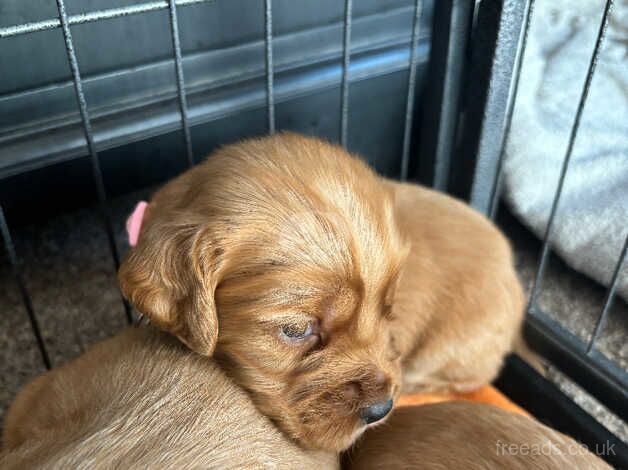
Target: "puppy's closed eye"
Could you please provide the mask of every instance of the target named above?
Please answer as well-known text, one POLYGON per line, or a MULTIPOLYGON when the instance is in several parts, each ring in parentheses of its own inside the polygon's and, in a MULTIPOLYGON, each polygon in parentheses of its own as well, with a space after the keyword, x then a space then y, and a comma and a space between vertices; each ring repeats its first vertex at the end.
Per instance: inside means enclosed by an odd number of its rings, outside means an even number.
POLYGON ((311 323, 308 323, 303 325, 288 324, 281 326, 281 332, 283 336, 292 340, 296 340, 303 339, 311 335, 313 331, 311 323))
POLYGON ((301 321, 287 322, 282 325, 279 330, 280 337, 286 342, 290 344, 300 344, 307 340, 310 342, 314 342, 319 339, 319 329, 317 320, 305 320, 301 321))

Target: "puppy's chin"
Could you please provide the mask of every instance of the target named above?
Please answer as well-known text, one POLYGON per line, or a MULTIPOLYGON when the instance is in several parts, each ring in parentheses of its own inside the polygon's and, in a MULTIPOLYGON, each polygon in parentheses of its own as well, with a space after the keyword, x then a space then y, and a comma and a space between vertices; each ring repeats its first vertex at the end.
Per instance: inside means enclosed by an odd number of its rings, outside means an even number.
POLYGON ((364 432, 370 426, 360 419, 356 418, 340 418, 336 421, 325 424, 323 423, 313 426, 304 426, 292 435, 298 443, 304 448, 311 449, 341 452, 348 449, 364 432))

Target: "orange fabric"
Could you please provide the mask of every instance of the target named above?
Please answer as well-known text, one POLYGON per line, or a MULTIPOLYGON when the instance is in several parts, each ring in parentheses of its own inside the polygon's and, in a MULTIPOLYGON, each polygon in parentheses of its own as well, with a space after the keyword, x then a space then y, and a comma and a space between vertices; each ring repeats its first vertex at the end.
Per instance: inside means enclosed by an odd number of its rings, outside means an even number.
POLYGON ((475 391, 467 393, 454 393, 454 392, 438 394, 434 393, 419 393, 407 395, 402 395, 396 403, 396 407, 411 406, 417 406, 427 404, 438 403, 447 401, 464 400, 493 405, 508 411, 526 416, 531 416, 528 412, 521 408, 492 386, 485 386, 475 391))

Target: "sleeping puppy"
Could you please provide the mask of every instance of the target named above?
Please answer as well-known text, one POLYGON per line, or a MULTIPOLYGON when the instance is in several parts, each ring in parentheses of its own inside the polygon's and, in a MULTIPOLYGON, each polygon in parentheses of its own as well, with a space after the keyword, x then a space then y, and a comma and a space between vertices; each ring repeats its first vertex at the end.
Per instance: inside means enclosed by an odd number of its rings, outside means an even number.
POLYGON ((384 426, 367 431, 363 437, 345 457, 343 468, 360 470, 445 469, 461 469, 478 470, 504 468, 511 470, 527 470, 532 468, 542 470, 580 470, 611 469, 609 465, 567 436, 551 429, 531 418, 508 412, 492 406, 466 402, 448 402, 438 404, 396 409, 384 426))
MULTIPOLYGON (((503 322, 504 311, 494 320, 483 318, 477 332, 473 324, 482 316, 493 316, 507 294, 487 286, 489 298, 480 303, 472 303, 481 297, 463 294, 486 286, 489 272, 499 276, 512 270, 508 246, 487 221, 468 226, 472 232, 480 224, 481 234, 444 235, 441 248, 438 231, 447 225, 439 222, 432 231, 398 224, 398 219, 414 217, 415 210, 402 196, 404 187, 385 182, 361 161, 336 145, 288 133, 226 146, 158 191, 147 207, 138 241, 121 266, 119 278, 123 294, 157 326, 173 334, 197 353, 215 357, 235 381, 248 391, 256 405, 288 435, 305 447, 343 451, 370 425, 385 418, 401 388, 401 360, 406 359, 417 382, 436 381, 439 385, 451 378, 443 368, 453 367, 455 384, 481 383, 491 379, 510 340, 517 321, 503 322), (460 275, 455 260, 470 253, 466 248, 457 248, 488 233, 490 239, 478 245, 489 249, 497 239, 496 254, 473 254, 473 263, 458 260, 466 266, 485 262, 481 277, 460 275), (484 340, 499 342, 482 350, 487 356, 474 374, 475 363, 453 362, 451 349, 476 358, 484 340), (446 255, 429 252, 452 249, 452 259, 438 265, 446 255), (450 335, 442 330, 449 320, 457 333, 450 335), (395 291, 401 281, 400 304, 396 306, 395 291), (450 297, 463 292, 460 304, 450 297), (411 264, 406 262, 411 241, 411 264), (462 342, 457 350, 451 339, 462 342)), ((443 207, 428 200, 418 225, 430 225, 443 207)), ((450 216, 469 215, 462 210, 449 211, 450 216)))
POLYGON ((172 181, 154 195, 147 209, 137 245, 131 249, 118 274, 123 295, 154 324, 173 334, 197 353, 215 357, 235 381, 249 391, 254 403, 288 435, 306 447, 339 451, 348 447, 368 424, 382 419, 391 408, 400 384, 400 356, 394 347, 390 333, 390 311, 396 283, 408 249, 396 225, 392 193, 366 164, 334 145, 289 133, 227 146, 172 181))
POLYGON ((173 338, 152 328, 130 328, 117 336, 98 344, 73 362, 40 376, 20 393, 7 414, 4 431, 4 449, 0 457, 0 467, 4 469, 43 468, 274 468, 338 468, 336 454, 317 451, 306 451, 294 444, 257 410, 246 393, 230 381, 213 360, 195 355, 173 338))

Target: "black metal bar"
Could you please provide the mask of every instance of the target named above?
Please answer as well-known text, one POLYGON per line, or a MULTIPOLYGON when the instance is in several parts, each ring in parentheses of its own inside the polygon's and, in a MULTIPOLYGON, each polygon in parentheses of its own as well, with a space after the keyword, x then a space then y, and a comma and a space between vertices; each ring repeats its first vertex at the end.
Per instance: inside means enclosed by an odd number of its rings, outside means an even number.
POLYGON ((426 83, 420 143, 419 177, 422 182, 444 192, 448 189, 451 162, 460 110, 460 97, 462 89, 465 56, 473 12, 473 3, 466 0, 440 0, 434 3, 433 23, 432 31, 439 31, 432 38, 429 63, 428 77, 426 83))
MULTIPOLYGON (((168 8, 167 2, 164 0, 158 1, 148 2, 130 6, 97 11, 68 16, 68 25, 82 24, 96 21, 116 18, 121 17, 162 10, 168 8)), ((28 23, 0 28, 0 38, 6 38, 24 34, 60 28, 62 23, 57 19, 50 19, 41 21, 28 23)), ((195 4, 216 1, 214 0, 176 0, 177 6, 186 6, 195 4)))
POLYGON ((27 289, 20 269, 18 260, 14 245, 2 206, 0 204, 0 230, 4 243, 5 248, 10 262, 14 277, 20 291, 25 308, 28 316, 32 331, 34 335, 41 355, 42 361, 47 370, 51 368, 51 363, 39 326, 33 306, 31 297, 27 289))
MULTIPOLYGON (((68 59, 72 74, 76 96, 78 103, 85 137, 89 152, 94 180, 100 207, 100 211, 102 216, 115 269, 118 270, 120 263, 107 201, 103 178, 97 151, 95 147, 87 106, 83 90, 79 67, 74 47, 65 7, 64 0, 56 0, 66 48, 68 59)), ((130 307, 126 301, 122 299, 123 305, 128 322, 131 324, 133 320, 132 313, 130 307)))
POLYGON ((409 168, 409 158, 411 134, 413 119, 417 69, 416 71, 417 57, 416 51, 419 32, 422 9, 422 0, 415 0, 414 16, 412 30, 409 65, 409 71, 407 93, 405 119, 403 141, 401 167, 401 177, 402 181, 407 180, 409 168))
POLYGON ((628 245, 628 236, 626 236, 622 250, 614 271, 611 282, 606 294, 603 307, 598 318, 593 332, 587 346, 587 354, 591 353, 595 342, 599 336, 605 325, 614 300, 616 290, 618 283, 621 270, 626 257, 628 245))
POLYGON ((532 309, 527 316, 524 333, 529 346, 546 358, 562 372, 567 375, 608 408, 624 420, 628 422, 628 373, 596 350, 586 355, 586 344, 540 310, 532 309))
POLYGON ((507 358, 504 368, 495 383, 500 390, 540 420, 555 429, 571 436, 588 447, 593 452, 597 452, 604 459, 615 468, 628 468, 628 446, 562 392, 555 384, 543 377, 519 357, 513 355, 507 358))
POLYGON ((275 116, 274 93, 273 60, 273 51, 272 14, 272 0, 265 0, 265 51, 266 73, 266 83, 267 87, 266 94, 267 108, 268 128, 269 134, 275 134, 275 116))
POLYGON ((168 0, 169 9, 170 27, 173 48, 176 76, 177 88, 182 127, 188 164, 191 168, 194 164, 192 143, 189 126, 183 67, 177 16, 176 4, 175 0, 168 0))
POLYGON ((466 88, 464 120, 459 144, 451 158, 457 162, 452 167, 451 182, 457 195, 469 199, 472 206, 484 214, 488 213, 494 183, 496 178, 498 162, 505 135, 506 120, 510 104, 513 98, 511 86, 514 76, 515 64, 522 41, 522 31, 525 20, 526 2, 519 0, 484 0, 479 4, 473 37, 468 76, 465 77, 466 88))
POLYGON ((345 0, 344 25, 343 48, 343 65, 342 72, 341 95, 341 113, 340 138, 341 146, 347 147, 349 108, 349 78, 350 56, 350 46, 351 36, 352 16, 353 0, 345 0))
POLYGON ((523 36, 514 69, 514 79, 512 87, 512 98, 509 102, 506 117, 506 122, 504 130, 504 137, 501 143, 501 147, 497 167, 497 172, 495 181, 493 185, 489 211, 489 217, 494 220, 496 216, 503 187, 503 161, 505 157, 505 149, 508 137, 510 133, 513 115, 516 104, 516 99, 521 73, 521 69, 525 53, 531 21, 533 16, 535 0, 527 0, 527 6, 526 19, 523 31, 523 36))
POLYGON ((609 18, 613 3, 613 0, 607 0, 605 6, 603 15, 600 24, 594 49, 592 54, 583 88, 572 127, 570 132, 569 141, 561 169, 556 191, 552 204, 548 221, 544 234, 542 250, 539 264, 530 297, 529 305, 534 307, 539 293, 548 259, 550 241, 553 226, 563 188, 565 178, 570 161, 576 137, 584 108, 586 102, 597 63, 599 54, 606 32, 609 18))

